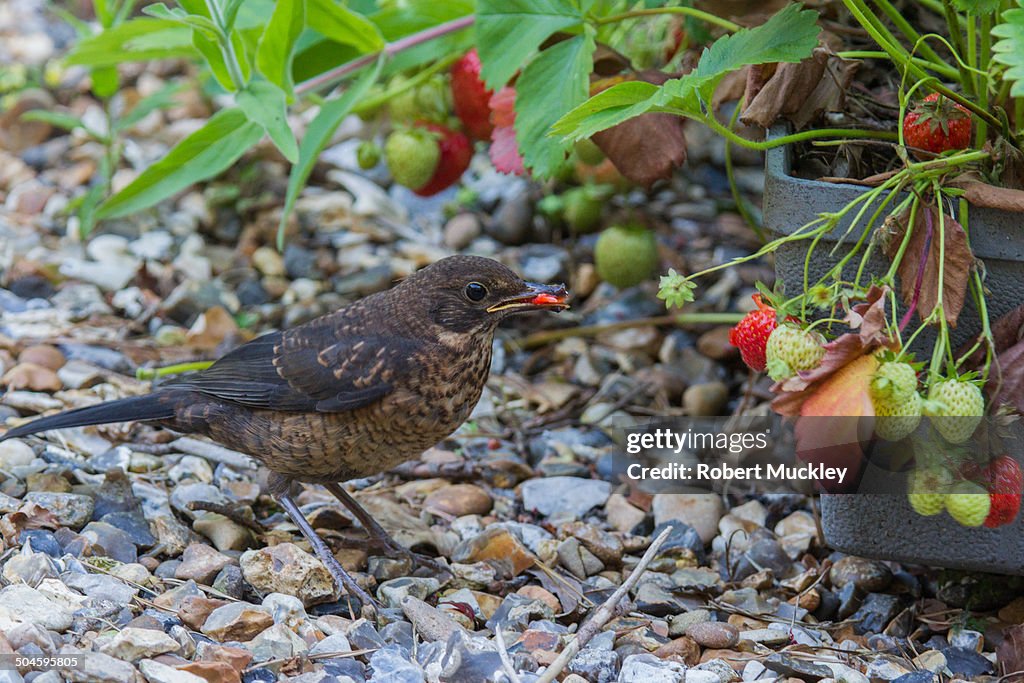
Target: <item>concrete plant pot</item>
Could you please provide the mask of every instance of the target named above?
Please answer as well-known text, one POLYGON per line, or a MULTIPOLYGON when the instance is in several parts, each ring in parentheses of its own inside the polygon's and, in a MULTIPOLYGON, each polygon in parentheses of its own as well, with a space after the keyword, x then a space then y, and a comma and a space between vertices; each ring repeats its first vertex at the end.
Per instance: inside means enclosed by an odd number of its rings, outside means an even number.
MULTIPOLYGON (((848 554, 949 568, 1024 575, 1024 514, 1011 524, 997 529, 961 527, 945 513, 928 518, 915 514, 903 493, 861 493, 853 494, 823 494, 821 508, 824 533, 829 545, 848 554)), ((1024 302, 1024 215, 971 206, 969 231, 971 245, 976 257, 984 261, 990 320, 994 321, 1024 302)), ((793 147, 785 146, 767 151, 763 212, 765 226, 775 236, 787 235, 826 212, 835 212, 864 192, 865 188, 850 184, 833 184, 791 176, 793 147)), ((785 245, 775 253, 777 278, 791 293, 802 287, 809 240, 785 245)), ((843 254, 829 255, 849 224, 841 224, 820 242, 810 260, 811 283, 823 275, 843 254)), ((982 327, 970 296, 952 336, 954 349, 976 336, 982 327)), ((918 359, 927 358, 934 338, 922 334, 914 346, 918 359)), ((866 275, 886 272, 889 264, 883 256, 875 256, 870 262, 866 275)), ((780 137, 787 132, 785 125, 771 129, 769 137, 780 137)), ((854 232, 848 238, 852 244, 862 233, 854 232)), ((859 257, 846 267, 856 269, 859 257)), ((880 490, 862 485, 861 490, 880 490)))

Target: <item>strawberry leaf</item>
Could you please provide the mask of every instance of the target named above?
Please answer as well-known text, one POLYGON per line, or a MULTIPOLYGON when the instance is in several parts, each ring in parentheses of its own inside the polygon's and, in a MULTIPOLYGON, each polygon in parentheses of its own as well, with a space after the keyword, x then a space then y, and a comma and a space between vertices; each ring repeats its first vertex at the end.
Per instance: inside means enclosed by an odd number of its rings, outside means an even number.
POLYGON ((551 177, 564 160, 568 149, 568 143, 546 136, 551 124, 587 97, 595 43, 591 34, 587 33, 560 42, 544 50, 526 66, 516 83, 516 139, 525 164, 535 175, 543 178, 551 177))
POLYGON ((489 88, 495 91, 506 85, 519 68, 542 43, 554 33, 582 25, 584 17, 579 1, 565 0, 480 0, 477 4, 476 27, 476 43, 482 64, 481 76, 489 88))
MULTIPOLYGON (((994 60, 1009 67, 1003 76, 1013 84, 1011 90, 1011 95, 1015 97, 1024 96, 1024 9, 1014 8, 1003 13, 1002 17, 1003 21, 992 29, 991 34, 1000 39, 992 45, 994 60)), ((1018 0, 1018 5, 1023 4, 1018 0)))
POLYGON ((558 120, 552 129, 552 134, 574 141, 590 137, 595 133, 649 111, 670 113, 702 119, 716 87, 727 74, 748 65, 777 62, 797 62, 809 56, 817 44, 819 29, 816 24, 817 13, 793 3, 773 16, 763 25, 750 29, 744 29, 720 38, 703 53, 695 69, 681 78, 669 80, 660 87, 633 82, 616 85, 590 99, 558 120))

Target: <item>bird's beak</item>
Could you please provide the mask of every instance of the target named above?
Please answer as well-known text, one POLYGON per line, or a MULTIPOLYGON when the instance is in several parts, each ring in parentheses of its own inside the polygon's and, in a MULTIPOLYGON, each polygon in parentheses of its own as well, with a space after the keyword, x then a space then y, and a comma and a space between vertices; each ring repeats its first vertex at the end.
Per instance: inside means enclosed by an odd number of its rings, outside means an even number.
POLYGON ((541 309, 552 309, 558 311, 570 308, 566 301, 569 295, 564 285, 546 285, 526 282, 523 292, 500 302, 488 308, 486 312, 491 313, 505 310, 522 311, 541 309))

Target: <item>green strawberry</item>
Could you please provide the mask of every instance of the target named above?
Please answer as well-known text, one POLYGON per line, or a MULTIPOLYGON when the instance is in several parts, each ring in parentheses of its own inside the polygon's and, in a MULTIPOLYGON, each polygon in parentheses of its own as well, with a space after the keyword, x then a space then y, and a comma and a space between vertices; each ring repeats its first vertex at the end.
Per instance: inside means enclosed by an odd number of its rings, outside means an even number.
POLYGON ((401 185, 411 189, 421 188, 431 179, 440 161, 441 151, 435 135, 423 129, 403 129, 391 132, 384 145, 385 160, 394 180, 401 185))
POLYGON ((908 436, 916 430, 921 420, 923 399, 915 390, 906 401, 895 401, 891 398, 878 400, 872 391, 872 401, 876 417, 875 424, 875 433, 881 438, 888 441, 899 441, 908 436))
POLYGON ((980 389, 975 383, 958 379, 936 382, 931 388, 928 399, 925 403, 924 413, 932 417, 932 422, 941 435, 950 443, 963 443, 971 437, 980 422, 984 412, 984 399, 980 389))
POLYGON ((606 157, 602 150, 589 137, 576 142, 574 149, 577 156, 581 162, 589 166, 596 166, 603 162, 606 157))
POLYGON ((563 213, 566 223, 574 233, 589 233, 594 231, 600 226, 605 204, 610 194, 605 186, 584 185, 566 190, 563 196, 563 213))
POLYGON ((983 524, 990 511, 990 499, 987 490, 972 482, 963 481, 955 485, 950 493, 946 498, 946 508, 952 517, 963 526, 972 527, 977 527, 983 524))
MULTIPOLYGON (((443 76, 435 76, 412 88, 407 89, 392 97, 388 103, 388 110, 393 122, 402 123, 411 123, 418 120, 442 122, 447 118, 451 108, 449 88, 443 76)), ((403 76, 395 76, 389 83, 388 90, 399 89, 406 80, 403 76)))
POLYGON ((637 284, 652 276, 659 263, 658 247, 654 233, 644 227, 633 225, 609 227, 600 235, 594 249, 595 264, 598 275, 605 281, 619 288, 626 288, 637 284))
POLYGON ((890 361, 881 364, 871 380, 870 387, 870 393, 873 401, 887 401, 891 403, 899 403, 911 400, 911 395, 917 393, 917 377, 916 372, 910 363, 890 361))
POLYGON ((946 500, 952 480, 951 474, 945 468, 925 466, 914 470, 908 482, 908 498, 911 506, 917 513, 923 516, 931 516, 940 513, 946 506, 946 500))
POLYGON ((782 381, 795 375, 800 371, 809 370, 818 366, 825 353, 824 340, 820 334, 804 330, 792 323, 785 323, 778 326, 771 334, 766 345, 767 372, 770 378, 776 381, 782 381))
POLYGON ((369 170, 377 166, 381 157, 381 151, 378 145, 374 142, 369 140, 364 140, 358 146, 356 152, 358 166, 364 170, 369 170))

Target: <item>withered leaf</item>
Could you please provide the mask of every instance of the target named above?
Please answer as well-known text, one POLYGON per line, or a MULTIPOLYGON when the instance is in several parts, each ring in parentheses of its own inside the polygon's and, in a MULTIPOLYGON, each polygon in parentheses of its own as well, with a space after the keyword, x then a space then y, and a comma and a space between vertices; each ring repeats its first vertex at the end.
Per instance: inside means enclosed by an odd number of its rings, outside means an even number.
POLYGON ((1003 632, 1003 640, 996 649, 997 659, 999 664, 1000 672, 1008 683, 1019 683, 1024 677, 1017 672, 1024 671, 1024 625, 1017 624, 1006 628, 1003 632), (1010 673, 1018 675, 1010 677, 1010 673))
POLYGON ((975 206, 997 209, 1013 212, 1024 212, 1024 190, 1013 189, 1005 187, 998 187, 981 181, 977 174, 972 172, 959 176, 948 184, 964 190, 964 198, 971 204, 975 206))
MULTIPOLYGON (((991 330, 995 353, 999 354, 1024 341, 1024 305, 1021 305, 1002 316, 991 325, 991 330)), ((966 369, 979 370, 985 361, 987 353, 985 346, 979 346, 965 361, 966 369)), ((957 357, 961 357, 982 340, 980 334, 964 343, 957 353, 957 357)))
MULTIPOLYGON (((684 118, 670 114, 658 113, 647 113, 595 134, 591 138, 623 176, 640 185, 649 186, 657 180, 671 177, 674 170, 685 162, 687 149, 683 129, 684 118)), ((655 71, 643 71, 638 76, 642 80, 659 85, 670 77, 666 74, 655 71)))
POLYGON ((809 58, 797 63, 782 63, 772 68, 768 65, 748 70, 746 98, 747 105, 741 116, 741 121, 747 124, 768 128, 783 116, 791 121, 797 129, 802 129, 824 112, 841 110, 847 90, 857 67, 856 62, 841 59, 826 47, 817 47, 809 58))
MULTIPOLYGON (((940 230, 939 219, 935 207, 919 208, 907 248, 897 269, 904 304, 909 307, 916 305, 919 317, 925 320, 934 310, 938 301, 938 287, 940 268, 940 230)), ((942 299, 945 318, 950 327, 955 327, 965 301, 974 256, 968 245, 966 233, 961 225, 949 215, 943 215, 943 230, 945 238, 942 299)), ((896 220, 899 227, 887 245, 887 255, 892 259, 897 252, 905 234, 909 217, 909 211, 896 220)))
POLYGON ((845 333, 824 346, 826 352, 820 364, 814 369, 800 372, 795 376, 775 384, 771 389, 779 395, 772 402, 773 411, 785 416, 800 416, 805 401, 815 395, 823 383, 855 361, 884 347, 893 348, 895 342, 887 332, 885 306, 889 289, 885 287, 873 286, 868 293, 865 301, 852 307, 845 321, 848 326, 857 331, 845 333))
POLYGON ((985 386, 991 398, 991 403, 997 406, 1002 405, 1010 405, 1020 412, 1024 412, 1024 340, 999 353, 994 362, 989 380, 985 386))

